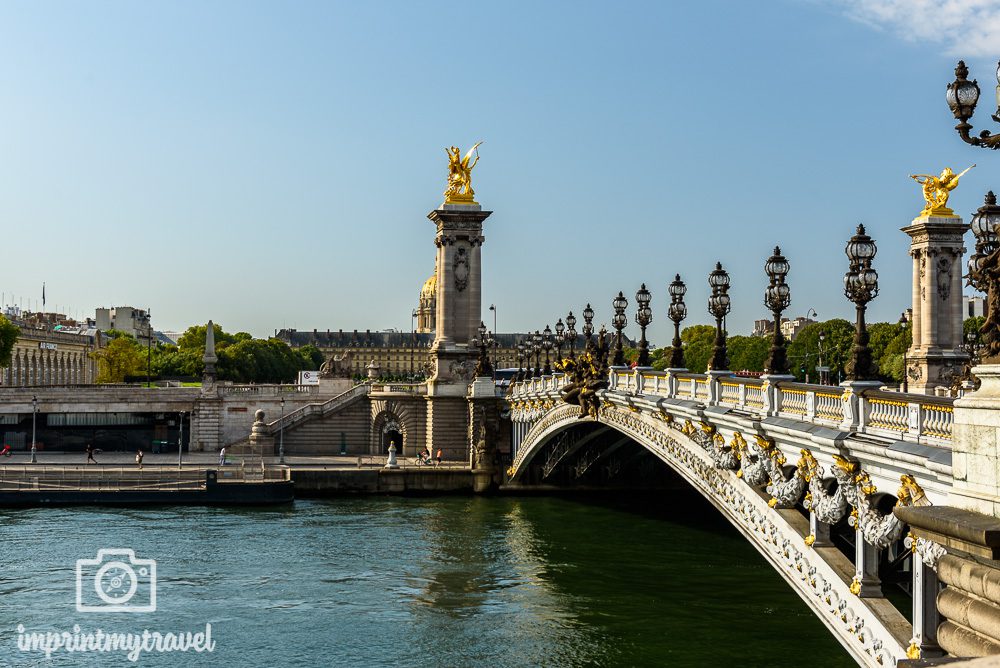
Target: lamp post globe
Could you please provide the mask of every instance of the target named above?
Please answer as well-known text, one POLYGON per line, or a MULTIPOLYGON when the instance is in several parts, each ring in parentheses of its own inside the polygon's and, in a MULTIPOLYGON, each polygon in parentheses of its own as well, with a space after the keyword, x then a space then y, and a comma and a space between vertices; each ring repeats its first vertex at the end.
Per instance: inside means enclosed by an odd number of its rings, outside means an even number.
POLYGON ((575 349, 577 334, 575 327, 577 319, 570 310, 565 320, 567 330, 565 335, 569 348, 569 355, 570 359, 575 359, 575 349))
POLYGON ((543 371, 543 375, 550 375, 552 371, 550 363, 550 352, 553 348, 552 331, 548 324, 543 331, 542 347, 545 353, 545 365, 543 371))
POLYGON ((640 340, 638 346, 638 353, 637 366, 642 367, 646 367, 650 366, 650 359, 648 347, 648 343, 646 339, 646 327, 651 323, 652 315, 650 304, 652 297, 650 293, 643 282, 640 289, 636 294, 637 309, 636 316, 636 324, 640 325, 641 333, 640 340))
POLYGON ((848 379, 855 381, 873 379, 875 372, 871 351, 868 346, 869 336, 865 322, 865 313, 867 304, 878 295, 878 273, 870 266, 877 252, 876 243, 866 234, 864 226, 859 224, 855 233, 844 248, 849 260, 849 269, 844 278, 845 296, 856 305, 856 328, 852 355, 846 369, 848 379))
POLYGON ((788 370, 785 341, 781 328, 781 314, 790 304, 790 289, 785 280, 790 268, 788 261, 781 253, 780 247, 776 246, 772 255, 765 263, 765 272, 769 280, 769 285, 765 291, 764 304, 771 311, 774 321, 772 341, 768 357, 765 363, 765 372, 774 375, 780 375, 787 374, 788 370))
POLYGON ((726 333, 723 326, 723 320, 730 311, 731 306, 728 291, 730 280, 728 273, 723 269, 721 262, 717 262, 716 268, 709 274, 709 284, 712 290, 708 305, 708 311, 716 318, 716 335, 713 350, 713 354, 708 367, 715 371, 727 369, 729 365, 726 343, 726 333))
POLYGON ((562 318, 559 318, 555 327, 555 334, 554 343, 556 351, 556 362, 560 364, 562 357, 562 348, 565 343, 565 325, 562 320, 562 318))
POLYGON ((537 329, 532 336, 532 349, 535 359, 535 364, 533 372, 533 377, 541 377, 541 362, 542 340, 542 335, 537 329))
MULTIPOLYGON (((955 118, 959 121, 955 128, 962 140, 971 145, 991 149, 1000 149, 1000 134, 992 134, 986 130, 981 131, 977 136, 972 136, 973 129, 969 121, 975 111, 981 92, 977 80, 968 81, 969 71, 964 61, 959 61, 955 69, 955 80, 946 87, 946 101, 955 118)), ((991 118, 1000 124, 1000 62, 996 73, 997 83, 997 111, 991 118)))
POLYGON ((595 314, 589 303, 588 303, 582 313, 584 318, 584 324, 582 332, 586 340, 585 344, 589 350, 592 343, 592 337, 594 333, 593 320, 595 314))
POLYGON ((977 290, 985 292, 987 286, 982 283, 980 271, 983 261, 1000 247, 1000 243, 996 229, 1000 222, 1000 208, 997 204, 996 196, 991 190, 985 197, 984 205, 980 207, 972 217, 970 226, 976 240, 974 253, 970 257, 968 261, 968 280, 970 285, 977 290))
POLYGON ((674 334, 672 346, 670 367, 676 369, 685 368, 683 349, 680 334, 680 324, 686 317, 687 311, 684 299, 686 292, 686 286, 677 273, 674 281, 669 284, 668 290, 671 300, 668 310, 668 316, 674 325, 674 334))
POLYGON ((614 312, 612 319, 612 325, 616 331, 614 358, 613 357, 612 366, 625 366, 623 343, 623 336, 622 331, 627 323, 627 318, 625 315, 625 310, 629 303, 620 290, 618 297, 615 297, 612 304, 614 312))

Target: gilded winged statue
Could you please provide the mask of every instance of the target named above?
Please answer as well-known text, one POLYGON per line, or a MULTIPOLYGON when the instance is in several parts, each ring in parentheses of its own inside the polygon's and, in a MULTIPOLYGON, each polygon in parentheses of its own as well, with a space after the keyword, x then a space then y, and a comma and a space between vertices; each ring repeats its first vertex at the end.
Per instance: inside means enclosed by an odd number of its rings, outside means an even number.
POLYGON ((949 168, 945 168, 939 176, 927 174, 918 174, 909 176, 922 186, 922 190, 925 201, 925 206, 919 216, 949 216, 954 215, 954 211, 946 206, 951 192, 956 188, 960 178, 977 165, 974 164, 957 175, 949 168))
POLYGON ((478 142, 462 157, 458 148, 453 146, 445 150, 449 158, 449 167, 448 186, 445 192, 445 203, 457 203, 462 204, 475 203, 474 198, 475 193, 471 184, 471 171, 479 161, 478 148, 483 142, 478 142))

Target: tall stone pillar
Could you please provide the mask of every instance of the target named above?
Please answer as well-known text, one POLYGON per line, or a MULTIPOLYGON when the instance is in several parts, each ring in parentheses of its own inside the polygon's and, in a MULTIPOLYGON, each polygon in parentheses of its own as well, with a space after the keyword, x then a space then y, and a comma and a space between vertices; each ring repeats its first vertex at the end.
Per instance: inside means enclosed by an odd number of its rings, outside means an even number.
POLYGON ((428 383, 427 439, 432 451, 442 450, 445 459, 468 459, 469 410, 467 396, 475 364, 469 344, 476 335, 481 318, 481 246, 483 242, 483 223, 492 212, 484 211, 477 203, 445 204, 427 216, 436 225, 437 267, 436 292, 436 335, 431 350, 433 374, 428 383))
POLYGON ((936 386, 950 387, 955 377, 961 373, 967 356, 963 348, 963 325, 962 310, 964 234, 969 228, 958 215, 921 215, 909 226, 902 228, 911 238, 910 254, 913 258, 912 321, 912 343, 907 353, 907 373, 909 390, 918 393, 933 393, 936 386))

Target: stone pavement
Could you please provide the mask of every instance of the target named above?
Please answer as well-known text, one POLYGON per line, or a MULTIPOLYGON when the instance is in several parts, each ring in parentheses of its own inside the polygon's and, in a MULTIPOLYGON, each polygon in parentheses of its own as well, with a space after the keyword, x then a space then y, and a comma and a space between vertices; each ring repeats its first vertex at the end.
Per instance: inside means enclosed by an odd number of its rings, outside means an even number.
MULTIPOLYGON (((387 458, 383 456, 371 455, 335 456, 285 456, 285 464, 292 468, 322 467, 327 468, 359 468, 359 459, 362 467, 383 466, 387 458)), ((36 458, 38 465, 83 465, 87 463, 86 452, 38 452, 36 458)), ((184 467, 205 468, 214 468, 218 466, 218 454, 202 452, 186 453, 182 454, 184 467)), ((135 464, 135 452, 102 452, 94 456, 99 465, 107 465, 119 467, 135 464)), ((155 454, 144 452, 143 466, 177 466, 177 453, 155 454)), ((0 457, 0 467, 7 465, 30 465, 30 452, 14 452, 11 457, 0 457)), ((441 468, 467 468, 467 462, 443 460, 441 468)), ((413 457, 401 458, 398 463, 406 467, 414 467, 419 466, 413 457)), ((268 457, 263 458, 268 465, 278 465, 278 457, 268 457)), ((227 459, 233 465, 240 460, 241 455, 229 455, 227 459)), ((419 464, 420 468, 435 468, 423 466, 419 464)))

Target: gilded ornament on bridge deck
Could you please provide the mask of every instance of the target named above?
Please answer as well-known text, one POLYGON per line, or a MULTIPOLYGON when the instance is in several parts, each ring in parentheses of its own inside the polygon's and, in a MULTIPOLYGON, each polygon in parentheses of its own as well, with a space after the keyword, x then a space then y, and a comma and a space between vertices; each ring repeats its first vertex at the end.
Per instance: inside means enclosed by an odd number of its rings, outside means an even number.
POLYGON ((914 639, 909 646, 906 651, 907 658, 912 660, 916 660, 921 658, 921 652, 920 648, 916 643, 914 639))
POLYGON ((474 197, 475 193, 471 184, 471 171, 479 161, 478 148, 483 142, 478 142, 462 157, 458 148, 454 146, 445 149, 449 159, 449 167, 448 186, 445 192, 445 204, 476 204, 474 197), (475 160, 471 159, 475 152, 475 160))
POLYGON ((809 535, 805 537, 804 542, 807 547, 812 547, 816 539, 816 538, 814 534, 809 534, 809 535))
POLYGON ((959 179, 975 166, 975 164, 956 175, 951 168, 946 167, 938 177, 928 174, 918 174, 909 176, 922 186, 922 191, 925 202, 925 206, 918 216, 954 216, 954 211, 946 206, 951 192, 959 184, 959 179))
POLYGON ((855 576, 851 583, 849 587, 850 592, 856 596, 860 596, 861 588, 861 584, 857 577, 855 576))
POLYGON ((901 482, 901 486, 897 492, 897 505, 907 505, 922 506, 931 505, 923 490, 913 477, 907 474, 903 474, 900 478, 901 482))

